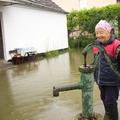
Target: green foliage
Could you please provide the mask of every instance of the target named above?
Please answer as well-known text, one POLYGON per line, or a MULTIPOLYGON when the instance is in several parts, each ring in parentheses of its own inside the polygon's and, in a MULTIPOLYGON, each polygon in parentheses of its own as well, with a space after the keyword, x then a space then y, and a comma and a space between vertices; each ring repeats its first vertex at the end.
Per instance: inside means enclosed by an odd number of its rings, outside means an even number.
POLYGON ((120 15, 120 4, 116 4, 114 5, 110 5, 105 7, 99 8, 95 8, 89 9, 78 11, 74 11, 69 14, 67 18, 68 22, 68 29, 69 31, 73 31, 77 27, 79 26, 79 30, 80 29, 83 31, 88 31, 90 33, 94 33, 94 29, 96 24, 97 24, 99 20, 104 19, 109 20, 107 21, 118 20, 118 18, 120 15))
POLYGON ((80 47, 84 47, 88 44, 89 44, 95 40, 95 38, 89 37, 91 38, 87 37, 81 37, 79 38, 80 40, 80 47))
POLYGON ((71 37, 70 39, 69 37, 69 47, 72 48, 78 47, 77 46, 78 40, 71 37))
POLYGON ((44 53, 44 57, 49 58, 50 57, 54 57, 64 53, 69 49, 60 49, 62 50, 57 50, 51 51, 44 53))
POLYGON ((70 13, 67 17, 67 23, 68 31, 71 32, 76 26, 77 28, 78 22, 77 24, 78 19, 77 21, 78 17, 77 19, 77 13, 76 15, 77 11, 74 11, 70 13))
POLYGON ((45 53, 45 57, 53 57, 59 55, 59 51, 57 49, 56 51, 52 51, 48 52, 45 53))
POLYGON ((72 48, 77 48, 84 47, 88 44, 94 41, 96 39, 94 37, 90 37, 82 36, 76 39, 72 38, 69 38, 69 47, 72 48))
MULTIPOLYGON (((81 32, 86 32, 92 36, 96 35, 95 34, 94 29, 95 29, 95 25, 102 19, 104 19, 110 22, 113 22, 114 25, 114 21, 118 21, 118 27, 119 25, 118 29, 120 30, 120 18, 119 15, 120 17, 120 4, 113 4, 115 5, 111 5, 104 7, 100 8, 96 8, 88 9, 77 11, 73 11, 69 14, 68 15, 67 17, 68 23, 67 23, 69 35, 70 35, 71 32, 77 29, 78 30, 83 31, 81 32)), ((69 39, 70 41, 69 45, 71 46, 75 46, 72 44, 75 43, 75 45, 77 40, 74 40, 74 42, 71 41, 71 39, 69 39)), ((84 39, 82 43, 80 44, 84 44, 83 45, 87 43, 85 39, 84 39)), ((87 39, 88 36, 83 35, 87 39)), ((79 35, 79 38, 83 36, 82 35, 79 35)), ((119 32, 118 34, 120 35, 120 31, 119 32)))

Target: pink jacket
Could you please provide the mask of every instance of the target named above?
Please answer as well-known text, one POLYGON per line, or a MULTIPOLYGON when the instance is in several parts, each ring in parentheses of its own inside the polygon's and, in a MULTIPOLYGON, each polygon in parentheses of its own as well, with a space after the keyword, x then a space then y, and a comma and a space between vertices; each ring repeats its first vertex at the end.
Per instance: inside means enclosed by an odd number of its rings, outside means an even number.
MULTIPOLYGON (((116 50, 119 45, 120 45, 120 41, 119 40, 115 40, 111 43, 113 44, 109 44, 105 46, 104 47, 108 55, 112 56, 110 57, 115 57, 116 50)), ((99 52, 99 49, 95 47, 93 49, 93 53, 95 54, 99 52)))

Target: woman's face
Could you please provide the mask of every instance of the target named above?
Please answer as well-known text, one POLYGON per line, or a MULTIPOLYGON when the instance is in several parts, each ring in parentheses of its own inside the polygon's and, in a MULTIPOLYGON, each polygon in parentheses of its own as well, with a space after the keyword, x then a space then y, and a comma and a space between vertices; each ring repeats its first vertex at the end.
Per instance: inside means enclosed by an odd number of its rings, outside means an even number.
POLYGON ((96 37, 99 41, 103 43, 109 40, 111 35, 108 31, 101 28, 97 28, 95 32, 96 32, 96 37))

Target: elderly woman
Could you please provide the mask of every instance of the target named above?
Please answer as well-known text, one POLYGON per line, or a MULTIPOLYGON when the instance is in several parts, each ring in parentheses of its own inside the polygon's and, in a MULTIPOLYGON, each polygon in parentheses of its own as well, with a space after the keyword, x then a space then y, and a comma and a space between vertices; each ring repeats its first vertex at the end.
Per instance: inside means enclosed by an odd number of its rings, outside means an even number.
MULTIPOLYGON (((99 62, 96 68, 95 67, 94 77, 99 87, 101 98, 101 99, 103 102, 105 110, 105 120, 107 117, 107 120, 118 120, 118 111, 117 102, 119 94, 119 91, 118 86, 120 86, 120 79, 110 67, 104 55, 105 54, 103 54, 99 52, 98 48, 93 48, 93 51, 94 55, 100 54, 99 55, 100 57, 99 62)), ((96 41, 99 45, 103 46, 105 50, 111 59, 113 63, 117 68, 119 71, 120 69, 120 49, 120 41, 115 39, 115 35, 112 34, 112 30, 113 30, 112 26, 108 22, 104 20, 100 20, 98 24, 95 27, 95 31, 97 40, 96 41)))

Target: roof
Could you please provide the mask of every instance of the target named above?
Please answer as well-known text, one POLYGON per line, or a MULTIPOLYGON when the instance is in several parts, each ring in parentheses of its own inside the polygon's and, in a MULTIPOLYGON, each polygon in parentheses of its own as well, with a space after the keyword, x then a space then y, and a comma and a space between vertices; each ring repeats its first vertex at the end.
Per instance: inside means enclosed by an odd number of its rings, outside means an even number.
POLYGON ((56 4, 51 0, 0 0, 0 4, 3 5, 7 6, 8 5, 18 4, 30 6, 40 8, 42 8, 40 7, 44 8, 57 12, 64 13, 68 13, 65 11, 56 4))

